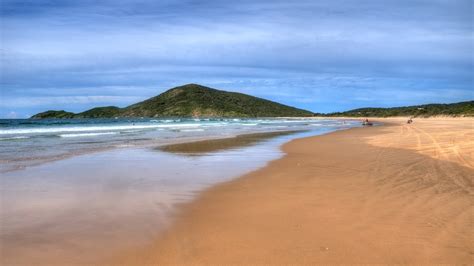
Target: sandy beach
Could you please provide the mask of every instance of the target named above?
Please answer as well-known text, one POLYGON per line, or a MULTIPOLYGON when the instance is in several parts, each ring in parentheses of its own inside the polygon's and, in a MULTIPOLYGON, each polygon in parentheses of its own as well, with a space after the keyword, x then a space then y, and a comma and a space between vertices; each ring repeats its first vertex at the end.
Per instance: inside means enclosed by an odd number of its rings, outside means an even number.
POLYGON ((263 167, 270 161, 280 158, 285 155, 278 147, 292 139, 326 133, 336 129, 348 128, 346 124, 335 121, 327 121, 331 126, 311 127, 307 130, 251 133, 204 140, 198 137, 193 142, 163 146, 156 144, 149 147, 130 147, 74 156, 15 171, 0 174, 0 265, 103 265, 112 257, 125 251, 141 249, 150 245, 172 222, 181 205, 191 202, 204 190, 217 184, 234 179, 263 167))
POLYGON ((378 263, 428 264, 439 263, 470 264, 474 258, 473 201, 474 143, 473 119, 436 119, 415 119, 414 125, 405 124, 406 119, 384 119, 385 126, 350 129, 319 136, 294 140, 282 146, 285 156, 260 169, 235 180, 215 186, 207 190, 193 203, 184 205, 177 219, 168 231, 146 250, 134 250, 117 259, 120 263, 142 265, 146 263, 161 264, 251 264, 378 263))
POLYGON ((473 0, 399 1, 359 0, 246 0, 242 1, 136 0, 101 1, 45 0, 1 0, 0 105, 0 266, 32 266, 267 265, 474 265, 474 185, 473 0))

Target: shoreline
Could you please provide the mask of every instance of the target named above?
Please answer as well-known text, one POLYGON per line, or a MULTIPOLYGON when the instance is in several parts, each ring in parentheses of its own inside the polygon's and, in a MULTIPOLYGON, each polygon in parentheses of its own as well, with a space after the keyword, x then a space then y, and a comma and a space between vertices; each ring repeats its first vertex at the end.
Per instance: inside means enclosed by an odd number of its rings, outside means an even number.
POLYGON ((472 145, 458 138, 463 154, 454 153, 455 159, 441 157, 446 137, 432 132, 425 136, 415 130, 424 130, 432 124, 441 123, 438 129, 452 130, 457 138, 470 134, 462 124, 466 119, 437 119, 441 121, 417 119, 414 125, 404 125, 405 118, 395 119, 373 119, 383 122, 383 126, 364 128, 354 128, 322 135, 291 140, 280 148, 286 153, 283 158, 272 161, 263 168, 230 181, 216 185, 202 192, 194 202, 183 205, 183 210, 169 230, 150 247, 144 250, 132 251, 118 260, 126 264, 159 263, 171 264, 196 263, 455 263, 470 262, 474 250, 468 222, 472 207, 469 202, 472 191, 472 181, 468 177, 472 172, 471 158, 458 159, 472 151, 472 145), (454 210, 461 211, 451 223, 448 218, 454 210), (442 235, 435 239, 429 239, 433 234, 442 235), (397 142, 392 140, 393 134, 398 137, 397 142), (428 170, 430 177, 423 175, 428 170), (447 170, 456 173, 451 175, 447 170))
MULTIPOLYGON (((262 140, 266 138, 266 135, 279 134, 283 135, 288 134, 294 134, 304 132, 309 130, 276 130, 274 131, 265 131, 250 133, 243 133, 234 135, 226 136, 197 137, 179 139, 169 143, 155 143, 151 140, 147 140, 146 143, 136 143, 129 146, 106 146, 98 148, 90 148, 92 149, 78 151, 70 154, 64 154, 43 159, 40 161, 35 162, 28 165, 17 165, 11 168, 0 169, 0 174, 3 174, 22 170, 33 167, 40 166, 45 164, 59 161, 76 157, 121 149, 131 149, 148 148, 166 151, 161 148, 190 144, 199 142, 214 141, 232 139, 255 135, 262 135, 262 140)), ((0 162, 7 164, 16 161, 11 159, 11 161, 5 160, 5 162, 0 162)))
MULTIPOLYGON (((176 123, 172 125, 167 122, 160 124, 155 124, 149 121, 150 125, 141 126, 157 127, 151 131, 144 130, 135 132, 123 131, 113 131, 100 134, 112 134, 108 136, 93 136, 88 133, 80 133, 86 137, 62 138, 58 128, 52 133, 36 135, 41 130, 51 130, 47 125, 32 133, 20 132, 18 136, 10 134, 7 141, 1 140, 0 145, 4 152, 0 154, 0 173, 14 172, 23 169, 78 156, 116 149, 129 148, 151 148, 176 144, 216 139, 238 137, 239 135, 289 131, 312 130, 316 129, 312 124, 319 120, 294 120, 298 123, 286 123, 286 121, 275 119, 276 123, 264 124, 268 121, 260 120, 249 125, 253 127, 248 126, 244 120, 219 122, 215 121, 208 122, 202 121, 194 125, 176 123), (33 152, 37 150, 44 150, 44 153, 33 152), (167 130, 158 127, 171 128, 167 130), (24 136, 20 134, 28 134, 24 136)), ((91 130, 89 126, 78 125, 85 131, 91 130)), ((112 126, 104 124, 106 128, 112 126)), ((90 123, 98 128, 96 124, 90 123)), ((58 126, 54 124, 53 128, 58 126)))
POLYGON ((190 155, 190 156, 228 150, 235 148, 239 148, 256 145, 260 142, 274 138, 293 135, 298 133, 311 132, 308 130, 289 130, 285 131, 275 131, 252 133, 245 133, 229 137, 209 138, 210 139, 197 140, 161 145, 155 148, 160 151, 185 155, 190 155))
POLYGON ((241 134, 237 137, 194 142, 190 144, 175 144, 166 152, 155 149, 132 148, 85 155, 2 175, 2 199, 4 203, 2 211, 4 215, 0 240, 4 245, 2 262, 9 264, 88 264, 102 262, 114 255, 135 248, 144 248, 173 223, 175 215, 181 212, 181 206, 192 201, 204 190, 216 184, 230 180, 263 167, 269 162, 284 155, 278 147, 288 140, 311 134, 323 133, 335 128, 324 128, 311 131, 283 131, 271 133, 241 134), (95 249, 96 245, 106 247, 102 249, 95 249), (47 254, 40 251, 48 248, 47 254))

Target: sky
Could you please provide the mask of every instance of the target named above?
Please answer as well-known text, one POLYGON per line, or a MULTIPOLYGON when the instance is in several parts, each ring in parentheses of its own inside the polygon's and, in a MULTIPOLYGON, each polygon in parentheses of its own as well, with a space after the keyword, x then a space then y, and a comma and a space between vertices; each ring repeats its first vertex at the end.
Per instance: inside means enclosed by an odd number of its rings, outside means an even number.
POLYGON ((173 87, 190 83, 197 83, 214 88, 245 93, 317 112, 332 112, 364 107, 388 107, 432 103, 448 103, 474 99, 473 78, 473 0, 353 0, 286 1, 274 0, 205 1, 169 0, 1 0, 0 42, 1 66, 0 118, 26 118, 38 112, 52 109, 79 112, 93 107, 113 105, 123 107, 156 95, 173 87))

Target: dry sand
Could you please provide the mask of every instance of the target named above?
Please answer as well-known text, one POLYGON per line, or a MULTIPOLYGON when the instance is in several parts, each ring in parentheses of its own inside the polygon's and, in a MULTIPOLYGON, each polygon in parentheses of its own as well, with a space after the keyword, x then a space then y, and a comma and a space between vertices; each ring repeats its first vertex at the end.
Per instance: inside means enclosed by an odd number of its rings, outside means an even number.
POLYGON ((415 119, 414 124, 408 125, 402 120, 391 119, 390 125, 355 129, 291 141, 281 148, 288 154, 283 158, 272 162, 266 167, 233 181, 216 186, 206 191, 193 203, 183 207, 183 211, 169 231, 153 245, 145 250, 131 252, 120 258, 121 263, 137 264, 152 263, 160 264, 255 263, 259 264, 346 263, 443 263, 472 264, 474 256, 473 192, 474 156, 474 132, 472 119, 415 119))

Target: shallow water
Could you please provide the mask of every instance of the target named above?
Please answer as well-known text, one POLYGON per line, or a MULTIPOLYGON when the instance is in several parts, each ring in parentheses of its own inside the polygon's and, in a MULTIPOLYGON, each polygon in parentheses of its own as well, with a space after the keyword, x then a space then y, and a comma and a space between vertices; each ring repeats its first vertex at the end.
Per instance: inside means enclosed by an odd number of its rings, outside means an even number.
POLYGON ((200 156, 188 156, 156 150, 154 147, 119 149, 83 155, 5 173, 0 176, 1 186, 1 222, 0 241, 3 253, 0 262, 11 264, 20 263, 93 263, 114 255, 123 250, 147 245, 161 233, 171 221, 178 210, 177 205, 191 201, 199 192, 217 183, 227 181, 261 167, 271 160, 277 159, 283 155, 278 147, 283 143, 294 138, 325 133, 350 126, 335 123, 334 126, 320 127, 309 131, 290 134, 277 135, 270 138, 262 138, 248 146, 245 140, 242 145, 225 146, 226 149, 209 150, 204 147, 201 153, 195 149, 192 154, 200 156))
POLYGON ((0 173, 40 164, 49 161, 58 160, 77 155, 117 148, 128 147, 138 147, 162 145, 185 142, 195 140, 228 137, 249 133, 276 131, 299 130, 311 130, 315 128, 324 128, 330 126, 340 126, 341 122, 317 119, 63 119, 43 120, 21 119, 14 120, 0 119, 0 173))

